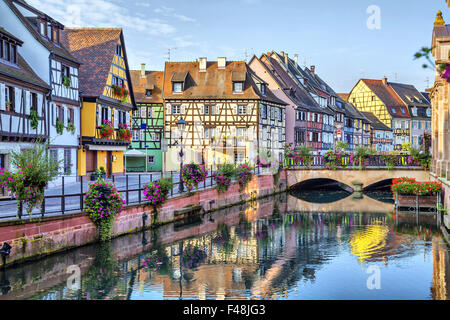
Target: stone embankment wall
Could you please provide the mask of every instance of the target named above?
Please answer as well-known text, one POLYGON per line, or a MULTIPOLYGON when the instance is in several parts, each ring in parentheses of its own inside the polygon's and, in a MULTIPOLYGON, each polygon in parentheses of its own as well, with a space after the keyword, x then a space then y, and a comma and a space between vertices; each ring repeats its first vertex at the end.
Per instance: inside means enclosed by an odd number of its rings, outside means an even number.
MULTIPOLYGON (((50 254, 96 242, 98 238, 97 228, 83 211, 75 214, 53 217, 46 217, 37 219, 6 221, 0 223, 0 244, 7 241, 12 247, 11 253, 7 260, 7 266, 21 262, 38 258, 50 254)), ((160 224, 170 223, 183 218, 183 216, 175 216, 173 211, 190 206, 201 205, 205 211, 216 210, 286 190, 286 172, 282 171, 278 186, 274 186, 274 180, 271 174, 255 176, 244 191, 240 193, 238 183, 233 184, 226 193, 219 194, 215 188, 201 190, 193 194, 171 198, 163 204, 159 211, 158 220, 160 224)), ((144 227, 144 222, 142 216, 145 212, 149 217, 145 226, 150 227, 152 207, 144 204, 126 206, 122 212, 116 218, 113 230, 114 237, 138 231, 144 227)))

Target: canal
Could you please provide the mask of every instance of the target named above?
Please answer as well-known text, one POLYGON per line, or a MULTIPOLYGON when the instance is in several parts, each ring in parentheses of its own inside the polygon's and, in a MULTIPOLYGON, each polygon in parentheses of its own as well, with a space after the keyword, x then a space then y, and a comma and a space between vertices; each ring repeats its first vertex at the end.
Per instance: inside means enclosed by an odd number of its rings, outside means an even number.
POLYGON ((449 247, 443 237, 439 219, 436 215, 426 214, 419 217, 412 213, 395 214, 391 193, 383 189, 369 192, 358 200, 345 190, 328 186, 328 189, 300 190, 267 198, 208 214, 196 220, 166 225, 154 230, 149 230, 117 238, 109 243, 85 246, 36 261, 9 268, 0 273, 0 300, 15 299, 36 299, 49 300, 72 299, 132 299, 332 299, 450 299, 450 270, 449 247))

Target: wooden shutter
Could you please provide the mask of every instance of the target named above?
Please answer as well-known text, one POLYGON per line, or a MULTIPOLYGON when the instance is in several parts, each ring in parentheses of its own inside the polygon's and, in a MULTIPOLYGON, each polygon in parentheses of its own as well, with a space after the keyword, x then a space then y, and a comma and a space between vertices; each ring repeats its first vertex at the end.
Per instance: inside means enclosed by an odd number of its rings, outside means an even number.
POLYGON ((18 88, 14 88, 15 95, 14 100, 14 106, 15 104, 14 111, 15 111, 19 113, 21 112, 22 100, 21 96, 22 94, 22 90, 18 88))
POLYGON ((114 128, 116 128, 117 129, 119 125, 119 112, 116 108, 114 111, 114 128))
POLYGON ((184 115, 186 112, 186 107, 183 105, 181 105, 180 108, 180 114, 184 115))
POLYGON ((103 125, 102 124, 102 111, 103 107, 100 105, 98 105, 97 119, 98 125, 99 126, 103 125))
POLYGON ((51 103, 51 123, 54 127, 56 124, 56 107, 54 103, 51 103))
POLYGON ((28 115, 30 114, 31 104, 31 93, 29 91, 25 91, 25 114, 28 115))
POLYGON ((43 114, 43 109, 44 108, 43 101, 43 95, 39 93, 37 93, 37 109, 38 115, 40 118, 43 114))
POLYGON ((0 83, 0 110, 4 110, 6 109, 5 96, 5 85, 4 83, 0 83))
POLYGON ((129 112, 127 112, 125 113, 126 117, 126 123, 130 128, 130 116, 129 112))
POLYGON ((68 110, 67 106, 63 105, 62 109, 63 113, 64 121, 63 120, 64 126, 67 126, 68 122, 68 110))

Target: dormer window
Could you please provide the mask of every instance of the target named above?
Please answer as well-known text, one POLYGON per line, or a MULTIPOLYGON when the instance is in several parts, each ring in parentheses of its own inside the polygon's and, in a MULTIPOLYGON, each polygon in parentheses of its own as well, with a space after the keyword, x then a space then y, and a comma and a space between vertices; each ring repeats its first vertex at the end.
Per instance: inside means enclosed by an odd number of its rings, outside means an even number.
POLYGON ((173 82, 173 93, 179 93, 183 92, 183 82, 173 82))
POLYGON ((427 108, 426 111, 426 113, 427 117, 431 117, 432 113, 431 108, 427 108))
POLYGON ((39 25, 40 33, 42 36, 46 36, 46 27, 45 23, 41 21, 40 23, 39 21, 39 25))
POLYGON ((401 110, 402 114, 405 114, 405 110, 402 106, 401 110))
POLYGON ((412 111, 413 116, 417 116, 417 108, 414 107, 413 106, 412 111))
POLYGON ((396 114, 396 112, 395 108, 391 108, 393 114, 396 114))
POLYGON ((238 93, 242 93, 243 91, 243 82, 234 82, 233 85, 233 92, 238 93))
POLYGON ((266 85, 262 83, 260 85, 260 90, 262 95, 266 95, 266 85))
POLYGON ((0 59, 15 64, 19 63, 18 62, 18 50, 17 46, 21 46, 22 42, 18 39, 10 36, 9 35, 0 33, 0 59))
POLYGON ((152 90, 150 89, 146 89, 145 91, 145 95, 147 98, 151 98, 152 96, 152 90))
POLYGON ((47 23, 47 36, 51 41, 52 39, 51 40, 52 35, 52 27, 50 23, 47 23))

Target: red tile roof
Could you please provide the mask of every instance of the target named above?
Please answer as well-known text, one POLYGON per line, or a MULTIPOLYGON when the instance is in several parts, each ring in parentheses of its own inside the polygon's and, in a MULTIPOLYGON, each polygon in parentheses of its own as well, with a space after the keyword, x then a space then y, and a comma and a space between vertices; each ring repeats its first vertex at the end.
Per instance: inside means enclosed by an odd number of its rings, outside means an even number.
POLYGON ((389 85, 388 82, 386 86, 382 80, 365 79, 361 79, 369 88, 385 105, 389 113, 392 117, 409 118, 410 116, 407 106, 403 102, 389 85))
POLYGON ((111 65, 115 51, 116 46, 120 38, 122 32, 122 28, 66 28, 61 33, 61 42, 82 64, 79 70, 80 95, 86 97, 97 97, 101 95, 106 84, 111 65))
POLYGON ((136 103, 163 103, 162 97, 163 71, 145 71, 145 77, 141 77, 141 70, 131 70, 130 72, 136 103), (152 89, 152 97, 150 98, 145 95, 146 89, 152 89))

